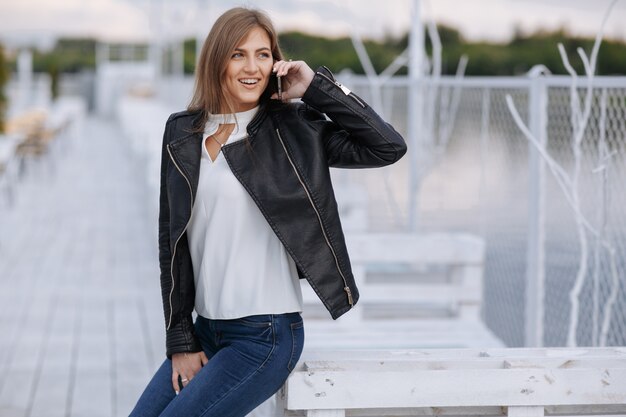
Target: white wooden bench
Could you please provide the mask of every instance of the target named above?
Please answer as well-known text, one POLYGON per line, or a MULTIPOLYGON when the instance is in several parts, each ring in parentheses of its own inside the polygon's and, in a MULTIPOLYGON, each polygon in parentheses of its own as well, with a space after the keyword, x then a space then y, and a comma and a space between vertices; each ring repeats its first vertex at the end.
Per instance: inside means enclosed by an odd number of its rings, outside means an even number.
POLYGON ((430 234, 426 235, 408 234, 350 233, 346 237, 354 274, 360 293, 360 299, 354 309, 336 321, 332 321, 309 285, 303 279, 303 288, 306 349, 421 348, 502 347, 503 343, 485 326, 481 318, 484 242, 478 237, 462 234, 430 234))
POLYGON ((507 349, 475 350, 471 349, 399 351, 310 352, 292 373, 277 397, 279 409, 287 416, 328 417, 363 416, 479 416, 541 417, 545 415, 572 415, 626 414, 626 348, 579 348, 575 349, 507 349))

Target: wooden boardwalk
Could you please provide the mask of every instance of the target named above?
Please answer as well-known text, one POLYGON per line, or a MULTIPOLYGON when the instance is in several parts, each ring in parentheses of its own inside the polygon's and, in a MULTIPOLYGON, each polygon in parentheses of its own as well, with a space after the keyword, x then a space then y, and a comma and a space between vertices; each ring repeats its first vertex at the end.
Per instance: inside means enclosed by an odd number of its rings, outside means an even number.
POLYGON ((87 118, 81 137, 61 136, 50 159, 32 164, 18 185, 14 205, 9 208, 0 206, 0 417, 99 417, 126 416, 153 372, 164 357, 164 333, 158 274, 155 205, 147 196, 142 164, 134 159, 121 134, 114 124, 94 118, 87 118))

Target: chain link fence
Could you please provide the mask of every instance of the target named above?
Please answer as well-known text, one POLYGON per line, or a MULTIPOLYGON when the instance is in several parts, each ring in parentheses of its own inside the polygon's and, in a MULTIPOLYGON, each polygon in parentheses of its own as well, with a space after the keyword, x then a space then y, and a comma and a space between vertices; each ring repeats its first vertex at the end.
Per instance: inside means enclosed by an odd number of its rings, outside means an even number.
POLYGON ((583 104, 587 87, 574 89, 580 97, 572 98, 571 79, 564 77, 539 78, 546 101, 546 149, 559 167, 533 163, 538 154, 516 123, 507 105, 506 96, 510 95, 524 123, 528 125, 533 117, 542 117, 542 108, 530 106, 532 80, 528 78, 444 78, 424 82, 424 115, 417 139, 407 137, 408 106, 408 79, 399 77, 390 79, 377 91, 366 78, 342 74, 340 80, 374 106, 406 137, 410 146, 418 149, 418 190, 410 190, 411 160, 408 155, 396 165, 363 173, 340 172, 339 181, 361 185, 369 194, 369 230, 406 230, 410 223, 409 202, 411 193, 417 193, 417 230, 425 232, 469 232, 482 236, 487 244, 483 311, 485 323, 510 347, 529 344, 525 329, 534 305, 541 317, 542 344, 546 346, 566 346, 571 339, 579 346, 626 345, 626 78, 595 78, 588 121, 577 155, 574 137, 577 113, 572 113, 572 101, 583 104), (534 279, 531 265, 538 262, 543 275, 543 292, 527 296, 528 274, 534 279), (566 191, 557 181, 552 169, 566 174, 566 191), (572 290, 579 287, 578 295, 572 296, 572 290))

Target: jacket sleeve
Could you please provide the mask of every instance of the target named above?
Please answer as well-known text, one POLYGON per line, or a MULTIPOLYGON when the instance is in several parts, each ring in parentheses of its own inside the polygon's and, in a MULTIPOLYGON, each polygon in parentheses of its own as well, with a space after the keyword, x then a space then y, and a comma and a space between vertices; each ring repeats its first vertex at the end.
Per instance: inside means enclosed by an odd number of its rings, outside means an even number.
POLYGON ((200 351, 201 347, 195 335, 191 314, 181 317, 180 306, 172 304, 172 300, 178 300, 179 296, 172 295, 173 287, 171 272, 172 255, 170 247, 170 215, 167 185, 167 177, 169 162, 167 147, 171 126, 169 119, 164 131, 161 160, 158 235, 158 241, 161 289, 165 319, 166 335, 166 352, 169 359, 175 353, 200 351))
POLYGON ((370 106, 344 86, 337 82, 331 72, 325 67, 319 67, 310 85, 301 99, 309 108, 304 116, 320 134, 326 152, 329 165, 334 167, 351 168, 361 168, 380 167, 392 164, 400 159, 407 151, 406 143, 400 134, 389 124, 384 121, 370 106), (318 112, 326 114, 330 120, 323 117, 318 112))

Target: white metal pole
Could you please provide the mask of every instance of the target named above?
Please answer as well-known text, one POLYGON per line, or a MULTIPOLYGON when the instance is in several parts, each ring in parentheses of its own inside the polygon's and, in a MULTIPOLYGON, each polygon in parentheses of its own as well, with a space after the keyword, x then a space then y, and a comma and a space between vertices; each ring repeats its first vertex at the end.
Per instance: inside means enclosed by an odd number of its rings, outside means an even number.
POLYGON ((160 0, 148 0, 148 10, 151 32, 151 37, 149 51, 149 59, 153 68, 155 81, 155 85, 159 85, 159 79, 162 74, 162 25, 161 4, 160 0))
POLYGON ((199 6, 198 15, 199 17, 198 22, 196 38, 196 66, 200 56, 201 50, 205 40, 212 26, 213 21, 212 4, 207 0, 198 0, 198 8, 199 6))
POLYGON ((175 38, 171 44, 173 49, 172 53, 173 67, 173 74, 175 78, 182 79, 184 76, 184 37, 180 35, 180 38, 175 38))
MULTIPOLYGON (((543 341, 545 258, 545 163, 535 146, 529 142, 529 187, 527 267, 526 276, 525 329, 525 346, 530 347, 543 347, 543 341)), ((542 147, 546 147, 547 137, 547 124, 548 94, 545 79, 537 72, 531 75, 531 84, 529 94, 529 128, 542 147)))
POLYGON ((20 50, 17 60, 18 88, 18 105, 15 106, 18 113, 26 109, 32 105, 34 97, 33 86, 33 55, 30 49, 25 48, 20 50))
POLYGON ((417 211, 418 207, 418 197, 421 179, 419 175, 419 157, 422 149, 420 130, 423 123, 423 101, 421 92, 424 72, 423 60, 425 55, 424 36, 424 27, 421 14, 421 0, 413 0, 413 6, 411 27, 409 39, 409 93, 407 117, 407 136, 410 160, 409 199, 409 227, 411 231, 416 231, 418 227, 417 211))

